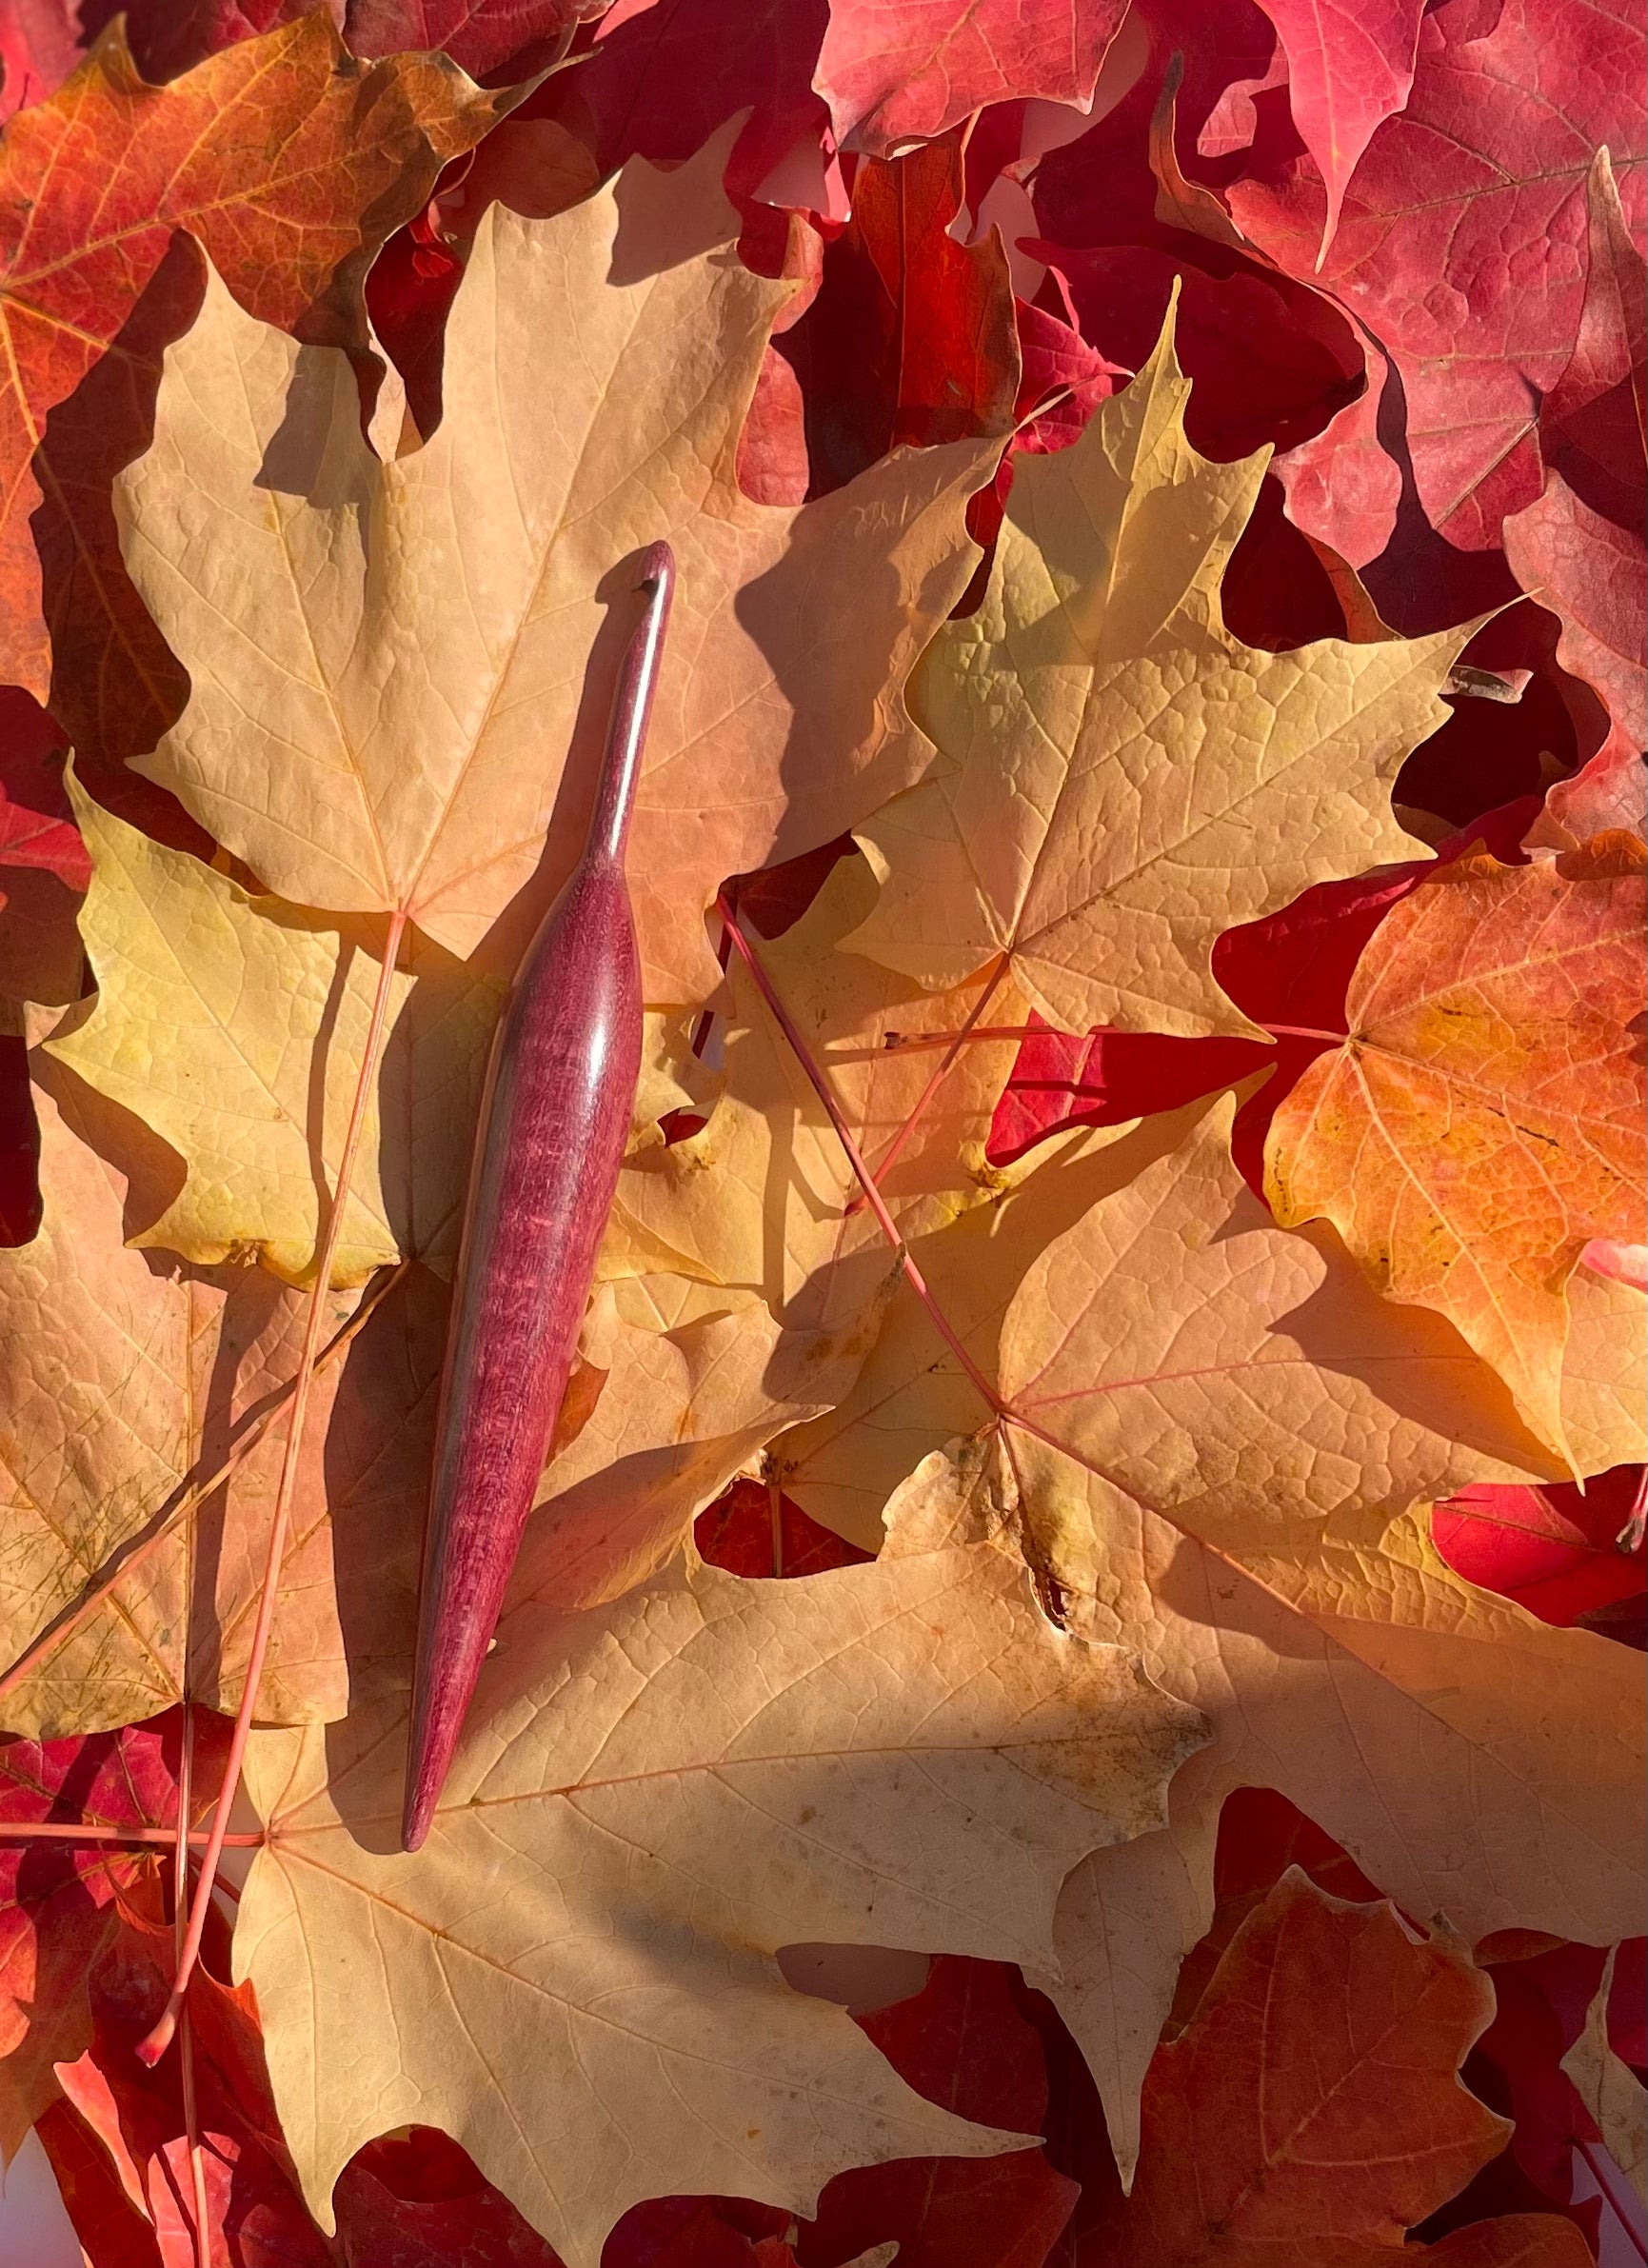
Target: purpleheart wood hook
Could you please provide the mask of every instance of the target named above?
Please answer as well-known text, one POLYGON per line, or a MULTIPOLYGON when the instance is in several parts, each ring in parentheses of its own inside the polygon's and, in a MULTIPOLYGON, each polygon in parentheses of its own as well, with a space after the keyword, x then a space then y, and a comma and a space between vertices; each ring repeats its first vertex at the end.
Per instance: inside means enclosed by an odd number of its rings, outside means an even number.
POLYGON ((643 1046, 641 971, 623 862, 676 577, 670 547, 657 542, 641 558, 636 587, 647 603, 621 664, 596 799, 581 859, 528 946, 499 1024, 483 1097, 449 1324, 423 1566, 402 1840, 408 1852, 426 1840, 492 1634, 566 1383, 627 1137, 643 1046))

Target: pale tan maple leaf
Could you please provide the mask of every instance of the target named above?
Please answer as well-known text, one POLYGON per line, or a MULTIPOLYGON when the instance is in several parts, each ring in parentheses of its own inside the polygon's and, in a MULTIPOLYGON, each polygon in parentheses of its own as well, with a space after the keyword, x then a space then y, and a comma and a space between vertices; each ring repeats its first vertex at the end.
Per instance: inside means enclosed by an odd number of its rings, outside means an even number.
POLYGON ((1648 1205, 1648 1150, 1645 1146, 1643 928, 1648 910, 1641 843, 1615 832, 1552 860, 1508 867, 1482 854, 1447 865, 1389 913, 1361 952, 1345 996, 1346 1042, 1312 1062, 1274 1115, 1266 1145, 1266 1197, 1281 1223, 1329 1218, 1384 1294, 1438 1311, 1501 1374, 1532 1429, 1565 1455, 1559 1396, 1569 1280, 1591 1238, 1640 1243, 1648 1205))
MULTIPOLYGON (((1217 1144, 1229 1106, 1201 1104, 1119 1128, 1066 1137, 1023 1184, 913 1246, 922 1275, 978 1365, 1027 1422, 1101 1459, 1149 1503, 1174 1517, 1206 1500, 1262 1522, 1365 1502, 1396 1510, 1479 1479, 1553 1481, 1566 1469, 1519 1422, 1502 1383, 1440 1319, 1380 1301, 1331 1230, 1281 1231, 1217 1144)), ((875 1548, 885 1498, 929 1451, 977 1430, 987 1410, 906 1285, 894 1293, 876 1348, 840 1407, 773 1442, 771 1467, 803 1507, 864 1546, 875 1548)), ((1574 1281, 1575 1323, 1564 1369, 1565 1424, 1584 1470, 1597 1472, 1642 1454, 1643 1299, 1585 1270, 1574 1281)))
POLYGON ((1257 496, 1265 457, 1221 465, 1202 459, 1184 439, 1185 381, 1173 355, 1171 310, 1161 342, 1131 386, 1101 406, 1072 448, 1019 460, 984 597, 974 614, 943 625, 910 681, 910 707, 941 751, 928 778, 862 825, 857 835, 884 879, 879 903, 849 946, 931 985, 953 986, 1005 954, 1025 995, 1056 1025, 1078 1032, 1098 1025, 1183 1034, 1255 1030, 1213 979, 1208 955, 1221 931, 1281 906, 1308 885, 1416 853, 1392 813, 1388 789, 1406 753, 1446 719, 1440 693, 1469 627, 1414 641, 1319 642, 1283 654, 1249 649, 1223 627, 1220 581, 1257 496))
MULTIPOLYGON (((247 1451, 225 1489, 186 1509, 188 1490, 207 1479, 292 1377, 302 1338, 303 1302, 260 1269, 170 1269, 121 1242, 125 1180, 73 1131, 83 1090, 46 1064, 37 1089, 44 1224, 30 1244, 0 1252, 0 1670, 57 1627, 35 1670, 0 1699, 0 1725, 42 1738, 108 1728, 151 1716, 189 1693, 207 1706, 236 1707, 259 1588, 279 1452, 279 1432, 247 1451), (117 1567, 175 1507, 181 1513, 159 1542, 120 1576, 117 1567), (68 1626, 90 1591, 97 1603, 68 1626)), ((426 1358, 421 1376, 406 1376, 408 1352, 427 1341, 416 1319, 426 1296, 411 1284, 396 1287, 314 1389, 319 1423, 307 1443, 257 1714, 268 1721, 335 1716, 402 1684, 415 1605, 417 1548, 435 1383, 426 1358)), ((332 1323, 347 1323, 354 1299, 333 1300, 332 1323)))
POLYGON ((1614 1984, 1618 1947, 1610 1950, 1600 1982, 1590 2005, 1584 2029, 1563 2059, 1561 2068, 1575 2085, 1601 2134, 1605 2145, 1638 2198, 1648 2199, 1648 2096, 1637 2072, 1615 2052, 1609 2039, 1607 2014, 1614 1984))
POLYGON ((703 916, 720 880, 826 841, 919 775, 931 750, 904 713, 900 687, 928 634, 961 594, 976 556, 962 519, 1001 446, 984 441, 894 454, 830 497, 787 510, 749 504, 734 477, 737 439, 771 327, 794 287, 754 276, 737 261, 720 141, 671 173, 634 162, 612 186, 553 219, 527 220, 496 204, 484 216, 446 332, 443 424, 422 448, 381 464, 361 433, 355 375, 342 353, 299 347, 247 316, 214 280, 195 328, 168 354, 151 449, 122 477, 119 504, 128 567, 193 682, 189 707, 144 766, 280 896, 337 911, 403 910, 432 939, 467 958, 523 890, 540 906, 569 869, 586 816, 610 680, 633 606, 623 564, 648 541, 673 544, 680 580, 628 856, 649 1001, 696 1003, 719 981, 703 916))
POLYGON ((1023 2140, 956 2119, 908 2091, 840 2010, 783 1986, 771 1956, 786 1941, 886 1942, 1048 1964, 1058 1885, 1083 1851, 1159 1825, 1167 1778, 1203 1738, 1199 1718, 1152 1690, 1123 1648, 1087 1645, 1027 1613, 1023 1571, 996 1551, 966 1550, 839 1571, 792 1587, 680 1569, 610 1608, 503 1635, 428 1845, 411 1860, 396 1853, 404 1721, 358 1719, 331 1744, 274 1735, 254 1741, 248 1787, 270 1829, 240 1904, 235 1972, 256 1983, 277 2104, 312 2209, 325 2218, 335 2175, 362 2141, 398 2121, 430 2119, 455 2135, 574 2268, 592 2268, 610 2222, 638 2198, 689 2188, 748 2195, 807 2212, 823 2181, 845 2165, 933 2151, 990 2152, 1023 2140))

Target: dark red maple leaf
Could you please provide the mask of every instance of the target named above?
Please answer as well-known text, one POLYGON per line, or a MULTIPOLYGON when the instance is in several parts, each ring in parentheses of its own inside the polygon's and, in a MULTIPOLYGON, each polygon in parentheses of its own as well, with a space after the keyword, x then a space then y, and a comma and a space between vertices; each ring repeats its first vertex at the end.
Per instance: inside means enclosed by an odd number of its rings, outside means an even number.
POLYGON ((0 995, 58 1005, 78 998, 83 956, 75 918, 90 877, 89 861, 69 808, 63 783, 64 742, 61 733, 33 700, 18 687, 0 687, 0 995))
POLYGON ((818 150, 828 121, 826 109, 810 81, 828 16, 826 0, 787 0, 784 8, 749 7, 737 0, 619 0, 598 26, 587 54, 575 70, 553 75, 515 115, 556 119, 592 150, 600 173, 612 172, 633 154, 658 162, 679 162, 698 151, 715 129, 743 109, 748 112, 726 169, 728 189, 738 200, 753 197, 773 169, 800 143, 818 150))
POLYGON ((438 2129, 414 2125, 406 2135, 377 2139, 356 2154, 338 2179, 334 2192, 339 2247, 347 2268, 559 2268, 559 2257, 499 2191, 486 2180, 465 2149, 438 2129))
POLYGON ((37 1175, 39 1140, 32 1102, 27 1043, 21 1036, 0 1033, 0 1246, 16 1246, 30 1243, 37 1232, 42 1215, 37 1175))
MULTIPOLYGON (((57 2064, 57 2079, 83 2130, 99 2143, 128 2200, 146 2218, 162 2268, 196 2268, 195 2187, 180 2047, 152 2069, 137 2059, 136 2045, 166 2002, 175 1961, 174 1932, 129 1917, 123 1918, 89 1972, 92 2042, 75 2061, 57 2064)), ((244 2264, 282 2262, 284 2268, 327 2268, 334 2254, 305 2207, 270 2099, 251 1987, 230 1988, 197 1967, 187 1994, 195 2133, 212 2255, 244 2264)), ((81 2158, 66 2159, 57 2168, 69 2214, 80 2228, 78 2179, 89 2172, 81 2158)), ((90 2178, 85 2202, 89 2228, 104 2224, 108 2217, 107 2183, 90 2178)), ((124 2268, 117 2255, 109 2255, 106 2268, 124 2268)))
POLYGON ((1082 334, 1091 345, 1130 370, 1146 360, 1162 328, 1175 279, 1180 283, 1174 350, 1193 388, 1184 417, 1186 435, 1202 454, 1221 461, 1244 456, 1266 445, 1284 450, 1319 431, 1364 385, 1361 350, 1342 315, 1317 294, 1267 278, 1242 264, 1217 275, 1159 245, 1118 245, 1079 251, 1034 240, 1024 248, 1058 269, 1066 282, 1082 334))
MULTIPOLYGON (((796 2246, 802 2268, 835 2268, 876 2244, 896 2238, 904 2268, 1039 2268, 1071 2215, 1078 2188, 1034 2148, 992 2159, 903 2160, 844 2172, 825 2185, 815 2219, 803 2225, 796 2246)), ((1027 2133, 1039 2133, 1048 2098, 1041 2039, 1021 2009, 1017 1975, 999 1963, 947 1957, 936 1960, 922 1993, 856 2019, 911 2086, 962 2116, 1027 2133)))
MULTIPOLYGON (((162 1914, 176 1809, 183 1734, 182 1712, 174 1710, 141 1726, 40 1742, 19 1739, 0 1740, 0 1820, 8 1829, 71 1824, 133 1835, 132 1842, 89 1839, 82 1843, 59 1835, 33 1840, 0 1839, 0 2129, 8 2154, 55 2090, 50 2067, 80 2055, 92 2029, 88 1973, 120 1929, 122 1913, 157 1923, 162 1914)), ((196 1710, 192 1784, 197 1818, 208 1807, 228 1743, 224 1721, 196 1710)))
POLYGON ((606 0, 348 0, 344 20, 345 38, 352 52, 364 57, 379 57, 410 50, 440 50, 478 80, 527 77, 564 53, 580 23, 602 12, 606 0))
POLYGON ((873 1557, 817 1522, 781 1492, 776 1497, 768 1484, 746 1478, 735 1481, 698 1518, 693 1530, 698 1550, 706 1562, 741 1576, 798 1578, 844 1566, 863 1563, 873 1557))
POLYGON ((963 245, 949 231, 962 207, 964 188, 961 136, 951 134, 902 158, 862 160, 853 175, 851 220, 824 252, 820 287, 805 311, 775 343, 800 383, 810 494, 838 487, 896 446, 922 446, 1011 430, 1022 371, 1007 264, 999 241, 963 245))
MULTIPOLYGON (((1240 1924, 1182 2032, 1158 2048, 1143 2087, 1142 2150, 1132 2195, 1086 2233, 1078 2256, 1082 2268, 1189 2268, 1224 2259, 1325 2268, 1372 2257, 1440 2207, 1498 2153, 1505 2128, 1458 2082, 1457 2071, 1492 2005, 1481 1979, 1443 1940, 1413 1936, 1387 1904, 1346 1904, 1323 1896, 1301 1870, 1292 1870, 1240 1924)), ((1583 2268, 1588 2253, 1578 2230, 1556 2217, 1478 2224, 1432 2251, 1436 2262, 1583 2268)))
POLYGON ((140 72, 153 85, 171 80, 216 52, 313 11, 318 0, 79 0, 80 45, 86 49, 116 15, 124 15, 128 39, 140 72))
POLYGON ((1244 234, 1287 275, 1319 281, 1364 323, 1392 362, 1400 440, 1415 512, 1378 571, 1366 533, 1340 522, 1328 480, 1306 525, 1369 572, 1381 610, 1405 630, 1459 616, 1468 565, 1456 554, 1497 550, 1503 519, 1538 495, 1542 472, 1537 436, 1539 396, 1560 379, 1579 333, 1585 287, 1586 178, 1598 144, 1614 150, 1629 222, 1641 225, 1643 27, 1626 0, 1542 5, 1518 0, 1485 10, 1477 0, 1445 0, 1423 18, 1412 95, 1402 113, 1380 126, 1347 189, 1340 227, 1319 275, 1316 264, 1326 209, 1317 167, 1280 145, 1256 141, 1248 169, 1221 192, 1244 234))
POLYGON ((1432 1516, 1432 1534, 1443 1558, 1467 1580, 1512 1599, 1547 1621, 1563 1627, 1580 1624, 1642 1596, 1648 1582, 1639 1532, 1633 1548, 1620 1545, 1635 1515, 1639 1519, 1643 1468, 1633 1464, 1587 1481, 1583 1493, 1571 1482, 1537 1488, 1475 1484, 1437 1506, 1432 1516))

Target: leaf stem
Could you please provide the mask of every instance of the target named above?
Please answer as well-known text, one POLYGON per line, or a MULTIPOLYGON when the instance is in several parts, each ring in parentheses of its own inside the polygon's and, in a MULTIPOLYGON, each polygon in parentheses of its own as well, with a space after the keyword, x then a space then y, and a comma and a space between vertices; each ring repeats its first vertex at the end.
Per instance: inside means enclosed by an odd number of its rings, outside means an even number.
POLYGON ((320 1240, 309 1308, 278 1481, 263 1582, 246 1668, 244 1688, 171 1993, 160 2018, 136 2048, 140 2060, 152 2066, 169 2043, 200 1949, 234 1799, 237 1794, 272 1624, 308 1403, 332 1266, 386 1032, 396 965, 408 915, 399 908, 389 917, 379 977, 336 1179, 332 1204, 320 1240))
POLYGON ((1264 1027, 1271 1035, 1321 1042, 1334 1046, 1344 1046, 1351 1036, 1345 1031, 1335 1032, 1316 1027, 1296 1026, 1284 1024, 1266 1023, 1264 1027))
MULTIPOLYGON (((78 1601, 42 1631, 0 1676, 0 1700, 7 1696, 39 1668, 104 1602, 122 1581, 148 1559, 189 1514, 214 1492, 266 1435, 295 1391, 296 1373, 275 1390, 268 1404, 214 1467, 203 1478, 185 1486, 169 1509, 162 1512, 154 1527, 129 1549, 110 1558, 78 1601)), ((314 1360, 316 1375, 332 1366, 411 1263, 402 1261, 383 1276, 314 1360)))
MULTIPOLYGON (((204 2164, 201 2150, 192 2031, 188 2005, 182 2011, 178 2036, 182 2098, 192 2198, 195 2268, 212 2268, 204 2164)), ((183 1724, 177 1796, 177 1818, 173 1862, 173 1913, 176 1957, 181 1960, 189 1900, 189 1822, 192 1806, 192 1773, 194 1743, 193 1704, 186 1698, 183 1706, 183 1724)))
POLYGON ((999 1394, 976 1363, 938 1304, 900 1234, 824 1075, 772 985, 764 968, 740 927, 724 891, 715 901, 725 933, 823 1104, 862 1188, 864 1200, 897 1256, 902 1271, 935 1328, 992 1413, 1006 1414, 999 1394))
MULTIPOLYGON (((884 1051, 909 1052, 960 1044, 965 1042, 983 1042, 1067 1036, 1045 1025, 974 1025, 970 1023, 953 1031, 913 1032, 888 1031, 884 1034, 883 1046, 884 1051)), ((984 1004, 982 1000, 973 1014, 979 1013, 984 1004)))
MULTIPOLYGON (((178 1838, 175 1828, 153 1826, 121 1826, 100 1821, 29 1821, 0 1820, 0 1841, 61 1840, 85 1845, 103 1843, 174 1847, 178 1838)), ((228 1833, 222 1839, 226 1847, 261 1848, 267 1838, 261 1829, 228 1833)), ((211 1831, 205 1828, 189 1832, 188 1840, 191 1848, 208 1844, 211 1840, 211 1831)))

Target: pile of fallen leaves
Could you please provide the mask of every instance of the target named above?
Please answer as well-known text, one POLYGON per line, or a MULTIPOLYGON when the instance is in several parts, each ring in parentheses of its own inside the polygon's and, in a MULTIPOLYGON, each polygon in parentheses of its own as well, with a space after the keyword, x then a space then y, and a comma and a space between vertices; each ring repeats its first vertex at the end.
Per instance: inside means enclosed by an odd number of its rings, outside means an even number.
POLYGON ((1415 2252, 1445 2268, 1576 2268, 1642 2227, 1642 2017, 1644 345, 1642 27, 1628 0, 0 0, 0 2145, 38 2131, 92 2267, 745 2268, 1342 2268, 1415 2252), (638 547, 666 538, 681 578, 628 860, 649 1009, 631 1141, 551 1459, 437 1827, 415 1857, 397 1847, 410 1645, 445 1317, 486 1054, 512 966, 580 843, 638 547), (182 1972, 181 2021, 158 2061, 137 2053, 182 1972))

